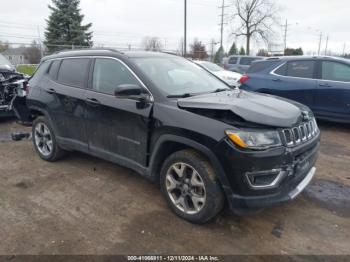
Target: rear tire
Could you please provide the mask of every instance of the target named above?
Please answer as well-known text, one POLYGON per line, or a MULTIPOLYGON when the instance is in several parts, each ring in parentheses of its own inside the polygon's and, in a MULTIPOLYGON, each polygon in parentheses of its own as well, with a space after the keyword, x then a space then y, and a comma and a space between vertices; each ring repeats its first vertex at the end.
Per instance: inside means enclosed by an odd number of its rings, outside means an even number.
POLYGON ((46 117, 42 116, 36 118, 32 126, 32 136, 34 147, 36 151, 41 158, 46 161, 52 162, 56 161, 60 159, 66 155, 66 151, 60 148, 57 143, 55 135, 53 129, 50 124, 46 117))
POLYGON ((213 168, 207 159, 195 150, 188 149, 176 152, 169 156, 165 161, 161 170, 160 179, 161 189, 166 199, 168 204, 174 213, 180 217, 192 223, 201 224, 207 222, 216 216, 222 210, 224 203, 224 195, 213 168))

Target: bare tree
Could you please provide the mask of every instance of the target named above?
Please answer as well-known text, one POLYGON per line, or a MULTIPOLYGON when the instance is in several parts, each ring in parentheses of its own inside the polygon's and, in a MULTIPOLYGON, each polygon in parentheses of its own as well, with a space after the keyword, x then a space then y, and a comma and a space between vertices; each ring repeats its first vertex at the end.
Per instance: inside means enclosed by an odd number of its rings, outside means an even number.
POLYGON ((206 46, 200 41, 197 40, 199 39, 194 39, 194 41, 190 46, 192 58, 202 60, 207 58, 208 56, 206 49, 206 46))
POLYGON ((250 46, 252 37, 260 38, 268 42, 268 38, 273 32, 272 28, 273 24, 277 22, 277 13, 279 9, 273 0, 234 0, 233 4, 235 9, 235 12, 233 16, 234 23, 239 25, 234 29, 233 35, 238 36, 246 36, 246 54, 249 55, 250 53, 250 46))
POLYGON ((144 49, 144 50, 149 51, 161 51, 163 47, 161 40, 157 37, 144 37, 142 41, 142 45, 144 49))
POLYGON ((28 60, 30 64, 38 64, 40 62, 41 56, 41 52, 36 41, 33 41, 30 47, 26 48, 24 55, 27 60, 28 60))

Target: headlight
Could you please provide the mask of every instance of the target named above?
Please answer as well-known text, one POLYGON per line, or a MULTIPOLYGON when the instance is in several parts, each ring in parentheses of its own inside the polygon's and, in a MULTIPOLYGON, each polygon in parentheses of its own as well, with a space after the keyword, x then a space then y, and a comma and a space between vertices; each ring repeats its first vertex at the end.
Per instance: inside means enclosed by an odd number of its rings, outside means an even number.
POLYGON ((259 150, 282 145, 280 137, 278 132, 276 131, 235 131, 227 130, 225 132, 229 139, 237 145, 242 148, 247 148, 259 150))

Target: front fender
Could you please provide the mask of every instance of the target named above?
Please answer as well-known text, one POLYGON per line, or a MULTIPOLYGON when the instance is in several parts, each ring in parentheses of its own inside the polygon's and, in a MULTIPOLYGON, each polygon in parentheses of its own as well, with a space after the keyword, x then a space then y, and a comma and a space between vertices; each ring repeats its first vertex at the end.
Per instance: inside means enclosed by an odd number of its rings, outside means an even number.
POLYGON ((186 148, 191 148, 196 150, 206 156, 212 165, 215 171, 225 193, 226 194, 232 195, 232 191, 229 185, 229 183, 225 173, 219 161, 216 156, 209 148, 202 144, 189 138, 183 137, 177 135, 169 134, 165 134, 160 136, 156 142, 150 159, 149 170, 149 176, 152 177, 152 180, 159 181, 159 174, 160 168, 159 165, 163 164, 158 162, 159 158, 162 157, 162 151, 163 153, 162 147, 168 143, 177 143, 182 145, 186 148))

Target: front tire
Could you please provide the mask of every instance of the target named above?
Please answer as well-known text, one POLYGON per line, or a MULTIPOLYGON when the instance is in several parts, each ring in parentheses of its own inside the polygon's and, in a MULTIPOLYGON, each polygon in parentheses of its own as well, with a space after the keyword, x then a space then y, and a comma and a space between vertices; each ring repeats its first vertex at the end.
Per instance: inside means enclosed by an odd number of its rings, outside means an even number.
POLYGON ((214 170, 208 160, 199 153, 194 150, 189 149, 176 152, 169 156, 164 163, 161 172, 160 176, 161 189, 166 199, 168 204, 174 213, 180 217, 192 223, 202 224, 212 219, 222 210, 224 203, 224 196, 214 170))
POLYGON ((34 147, 36 151, 41 158, 46 161, 53 162, 63 157, 67 153, 58 146, 55 135, 51 126, 49 122, 46 117, 40 116, 34 120, 32 128, 32 135, 34 147))

